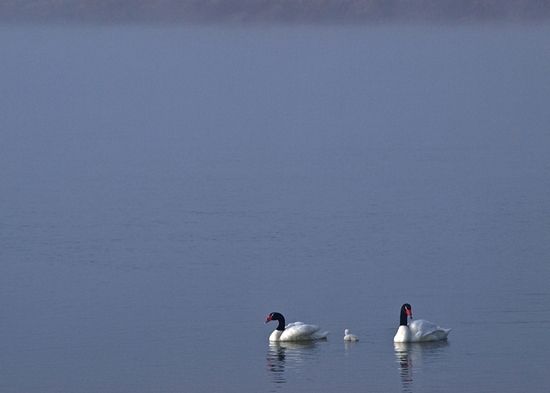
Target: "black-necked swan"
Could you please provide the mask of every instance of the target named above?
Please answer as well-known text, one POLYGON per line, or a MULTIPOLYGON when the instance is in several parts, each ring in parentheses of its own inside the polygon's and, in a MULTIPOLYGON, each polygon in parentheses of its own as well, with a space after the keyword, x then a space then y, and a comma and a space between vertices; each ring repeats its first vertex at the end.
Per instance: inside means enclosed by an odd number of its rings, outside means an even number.
POLYGON ((402 305, 400 315, 400 325, 394 337, 393 341, 397 343, 408 342, 421 342, 446 340, 451 329, 442 328, 431 322, 424 320, 415 320, 408 323, 408 317, 412 318, 412 310, 411 305, 406 303, 402 305))
POLYGON ((305 324, 301 322, 297 322, 291 323, 285 326, 285 318, 281 313, 273 312, 267 316, 265 323, 272 321, 278 321, 278 326, 271 334, 269 338, 269 342, 294 341, 307 341, 325 339, 329 332, 319 332, 320 329, 317 325, 305 324))
POLYGON ((345 329, 344 332, 344 341, 359 341, 359 339, 356 335, 352 334, 351 334, 349 329, 345 329))

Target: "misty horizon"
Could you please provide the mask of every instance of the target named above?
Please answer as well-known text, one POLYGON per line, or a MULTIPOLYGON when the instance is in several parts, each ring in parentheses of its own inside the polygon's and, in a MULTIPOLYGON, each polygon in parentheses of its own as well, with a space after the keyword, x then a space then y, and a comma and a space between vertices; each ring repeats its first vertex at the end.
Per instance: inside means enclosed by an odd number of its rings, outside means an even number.
POLYGON ((38 22, 143 23, 240 23, 248 24, 261 23, 305 24, 322 23, 355 24, 386 22, 441 22, 448 23, 496 22, 547 21, 550 16, 550 2, 538 0, 506 0, 502 1, 488 0, 349 0, 334 1, 258 0, 188 0, 184 1, 168 0, 148 1, 144 0, 128 1, 105 0, 92 3, 84 0, 9 0, 0 4, 0 22, 38 22))

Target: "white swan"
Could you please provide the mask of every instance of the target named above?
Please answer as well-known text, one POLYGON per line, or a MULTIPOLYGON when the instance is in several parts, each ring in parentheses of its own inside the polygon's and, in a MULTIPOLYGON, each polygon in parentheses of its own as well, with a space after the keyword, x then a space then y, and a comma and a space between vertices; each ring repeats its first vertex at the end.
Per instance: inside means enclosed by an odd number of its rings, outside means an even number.
POLYGON ((442 328, 431 322, 424 320, 415 320, 408 323, 408 317, 412 318, 412 309, 410 304, 403 304, 401 308, 400 319, 400 325, 394 337, 393 341, 397 343, 408 342, 421 342, 446 340, 451 329, 442 328))
POLYGON ((359 339, 356 335, 352 334, 351 334, 349 329, 345 329, 344 332, 344 341, 359 341, 359 339))
POLYGON ((294 341, 307 341, 325 339, 329 333, 328 331, 320 332, 320 328, 317 325, 305 324, 301 322, 297 322, 291 323, 285 326, 285 319, 283 315, 277 312, 272 312, 267 317, 265 323, 275 320, 278 321, 278 326, 271 334, 269 338, 269 342, 294 341))

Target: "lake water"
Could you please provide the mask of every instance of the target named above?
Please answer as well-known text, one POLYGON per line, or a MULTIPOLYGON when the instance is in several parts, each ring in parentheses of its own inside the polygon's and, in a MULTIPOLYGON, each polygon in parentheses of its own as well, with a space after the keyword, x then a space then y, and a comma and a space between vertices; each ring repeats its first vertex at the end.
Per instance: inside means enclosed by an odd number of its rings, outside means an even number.
POLYGON ((546 392, 550 349, 550 28, 509 26, 425 27, 195 27, 1 26, 0 31, 0 207, 0 391, 5 392, 445 392, 546 392), (412 303, 414 315, 453 329, 446 343, 395 347, 392 341, 402 302, 412 303), (263 324, 270 311, 284 312, 288 322, 298 320, 317 324, 331 332, 327 342, 270 346, 267 339, 276 324, 263 324), (345 327, 361 337, 358 343, 343 343, 345 327))

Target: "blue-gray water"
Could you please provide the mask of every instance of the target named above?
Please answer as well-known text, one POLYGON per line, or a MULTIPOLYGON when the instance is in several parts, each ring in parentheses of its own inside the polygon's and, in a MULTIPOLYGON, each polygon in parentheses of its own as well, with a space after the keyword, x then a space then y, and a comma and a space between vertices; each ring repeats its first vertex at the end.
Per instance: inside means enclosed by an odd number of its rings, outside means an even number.
POLYGON ((549 27, 508 27, 238 28, 56 27, 4 26, 0 28, 0 310, 0 391, 5 392, 366 392, 546 392, 548 384, 550 305, 550 50, 549 27), (415 316, 453 328, 448 343, 394 348, 392 341, 402 302, 412 303, 415 316), (332 332, 328 341, 310 345, 268 346, 267 338, 275 326, 263 324, 269 311, 282 311, 288 319, 319 324, 332 332), (344 345, 343 329, 350 328, 362 341, 344 345))

